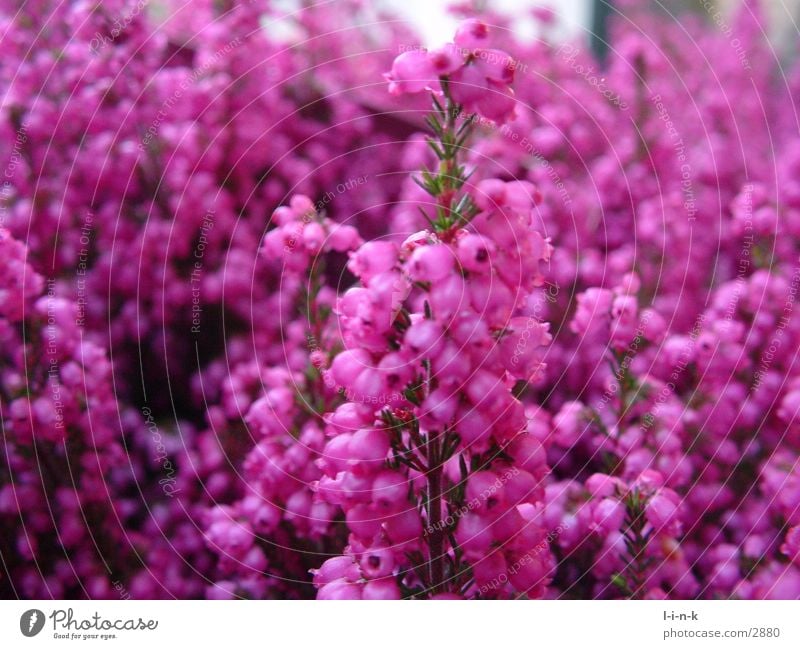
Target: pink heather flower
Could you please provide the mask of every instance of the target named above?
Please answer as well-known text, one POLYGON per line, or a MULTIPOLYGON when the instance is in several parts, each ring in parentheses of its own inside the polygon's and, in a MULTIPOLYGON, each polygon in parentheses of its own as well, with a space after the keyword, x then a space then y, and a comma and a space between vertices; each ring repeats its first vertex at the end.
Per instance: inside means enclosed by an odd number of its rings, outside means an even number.
POLYGON ((477 186, 475 194, 475 200, 476 204, 481 210, 490 212, 508 206, 509 188, 510 184, 495 178, 489 178, 480 181, 477 186))
POLYGON ((779 550, 792 561, 796 564, 800 564, 800 526, 794 526, 787 533, 784 541, 779 550))
POLYGON ((546 349, 552 341, 552 337, 549 332, 549 323, 543 323, 532 317, 518 317, 510 319, 500 344, 500 350, 509 369, 509 373, 516 378, 535 383, 543 377, 546 367, 545 359, 546 349))
POLYGON ((514 118, 516 113, 516 100, 512 89, 502 82, 498 82, 491 79, 487 79, 486 90, 475 104, 475 112, 488 119, 501 124, 514 118))
POLYGON ((389 92, 394 95, 409 93, 417 93, 430 88, 436 79, 439 65, 445 68, 450 67, 448 63, 443 62, 438 54, 436 58, 437 65, 435 66, 427 51, 421 50, 411 50, 400 54, 393 62, 391 71, 384 76, 389 82, 389 92))
POLYGON ((485 76, 477 66, 469 65, 462 68, 450 76, 450 91, 454 100, 468 112, 477 112, 477 105, 488 91, 488 81, 485 76))
POLYGON ((352 432, 369 424, 372 420, 370 407, 364 404, 350 402, 342 404, 331 413, 328 413, 325 417, 325 423, 337 432, 352 432))
POLYGON ((617 498, 602 498, 594 507, 592 511, 592 524, 593 528, 600 533, 605 534, 621 529, 625 514, 625 507, 617 498))
POLYGON ((781 402, 778 414, 785 422, 790 423, 800 420, 800 386, 798 386, 793 389, 788 391, 781 402))
POLYGON ((253 533, 246 527, 234 521, 227 520, 220 520, 211 526, 207 532, 208 542, 217 547, 226 555, 236 559, 243 560, 252 547, 255 539, 253 533))
POLYGON ((393 243, 386 241, 372 241, 364 244, 355 252, 351 254, 348 268, 363 281, 367 282, 376 275, 392 268, 397 262, 397 249, 393 243))
POLYGON ((317 252, 321 250, 326 238, 326 233, 321 224, 312 222, 304 226, 302 232, 303 243, 308 251, 317 252))
POLYGON ((433 311, 434 318, 441 323, 448 324, 461 312, 467 307, 469 299, 467 292, 467 286, 463 278, 458 274, 454 273, 445 277, 431 286, 429 294, 429 304, 433 311))
POLYGON ((456 429, 460 436, 462 442, 466 448, 470 449, 474 452, 479 453, 487 449, 491 439, 492 425, 491 421, 476 409, 471 408, 459 413, 456 423, 456 429))
POLYGON ((364 350, 360 349, 351 349, 338 354, 332 363, 330 371, 333 378, 337 385, 347 387, 353 385, 358 377, 366 370, 371 368, 372 364, 372 360, 370 354, 364 350))
POLYGON ((419 247, 412 253, 409 263, 409 275, 413 281, 428 282, 436 282, 445 278, 453 272, 454 262, 453 252, 448 246, 440 244, 419 247))
POLYGON ((281 518, 281 513, 278 507, 274 504, 264 500, 257 496, 251 495, 243 499, 241 507, 241 513, 248 517, 254 530, 259 534, 268 534, 274 531, 280 522, 281 518))
POLYGON ((506 53, 499 50, 487 49, 481 49, 476 56, 475 65, 484 75, 488 79, 502 84, 509 85, 513 83, 516 64, 513 58, 506 53))
POLYGON ((348 454, 356 463, 370 467, 380 467, 388 454, 390 447, 388 436, 385 431, 374 429, 362 429, 353 434, 348 445, 348 454))
POLYGON ((491 523, 488 517, 482 516, 476 513, 466 513, 459 521, 455 533, 455 537, 461 549, 470 557, 480 557, 486 554, 493 540, 493 535, 491 531, 491 523))
POLYGON ((400 589, 394 579, 390 578, 369 580, 364 586, 362 593, 362 599, 367 600, 396 600, 402 597, 400 589))
MULTIPOLYGON (((630 344, 634 339, 639 321, 638 309, 638 305, 636 297, 632 295, 618 295, 614 300, 611 307, 611 332, 612 342, 620 348, 624 348, 630 344)), ((638 344, 642 345, 641 340, 638 344)))
POLYGON ((394 512, 408 503, 409 485, 409 481, 401 473, 393 471, 383 471, 375 476, 372 486, 372 495, 371 500, 384 512, 394 512))
POLYGON ((488 592, 500 588, 507 582, 508 568, 504 555, 501 551, 496 550, 491 552, 486 556, 478 560, 473 563, 473 572, 476 584, 479 588, 488 592))
POLYGON ((395 565, 394 553, 391 549, 377 547, 369 550, 363 553, 360 562, 361 571, 364 576, 371 580, 377 579, 391 575, 395 565))
POLYGON ((507 560, 513 567, 517 567, 509 576, 509 580, 517 592, 525 594, 532 598, 542 597, 553 569, 551 554, 545 551, 538 552, 530 551, 526 553, 515 553, 510 555, 507 560))
POLYGON ((544 500, 544 481, 525 470, 515 468, 509 469, 504 475, 505 482, 504 486, 504 490, 507 502, 514 505, 533 504, 544 500))
POLYGON ((366 505, 360 504, 350 508, 347 512, 346 519, 348 528, 355 537, 361 542, 369 545, 381 530, 381 519, 366 505))
POLYGON ((498 509, 504 502, 504 489, 503 480, 497 475, 490 471, 479 471, 470 476, 467 483, 466 495, 467 501, 475 504, 476 511, 483 513, 490 513, 498 509))
POLYGON ((384 376, 379 370, 371 368, 365 368, 360 372, 351 385, 351 389, 354 399, 361 400, 379 397, 385 393, 386 387, 384 376))
POLYGON ((328 235, 328 243, 333 251, 344 252, 357 248, 362 242, 357 229, 352 226, 346 225, 335 225, 330 228, 328 235))
POLYGON ((35 297, 43 290, 43 278, 39 275, 26 263, 27 249, 22 243, 15 240, 6 229, 0 227, 0 317, 7 318, 12 322, 20 320, 26 303, 30 304, 35 297))
POLYGON ((444 428, 453 418, 456 412, 458 405, 458 398, 446 389, 441 388, 431 392, 424 401, 421 407, 421 418, 430 423, 431 427, 436 428, 444 428))
POLYGON ((487 119, 498 123, 502 123, 513 118, 515 114, 516 104, 513 91, 508 84, 488 78, 478 65, 471 65, 463 68, 451 76, 451 93, 454 100, 464 107, 465 112, 476 113, 487 119))
POLYGON ((471 373, 471 365, 469 357, 463 353, 463 349, 452 341, 448 341, 442 347, 437 357, 433 359, 432 364, 433 371, 440 383, 441 387, 460 387, 471 373))
POLYGON ((390 353, 383 357, 377 367, 383 375, 383 380, 388 390, 395 392, 401 392, 413 378, 413 369, 408 363, 406 357, 399 353, 390 353))
POLYGON ((624 484, 619 479, 609 475, 600 473, 595 473, 588 478, 585 484, 591 495, 596 498, 612 496, 616 491, 624 489, 624 484))
POLYGON ((489 120, 501 123, 514 117, 516 104, 510 85, 513 81, 516 62, 506 53, 499 50, 485 48, 489 39, 489 28, 485 23, 474 19, 463 22, 456 32, 455 42, 429 52, 421 49, 404 52, 394 60, 391 71, 384 76, 389 82, 389 92, 394 95, 432 90, 438 87, 438 79, 446 79, 451 97, 469 113, 477 113, 489 120))
POLYGON ((535 438, 528 434, 519 434, 513 439, 508 447, 508 452, 514 460, 517 465, 529 472, 535 474, 543 469, 546 464, 546 452, 542 444, 535 438))
POLYGON ((676 493, 669 489, 659 489, 648 501, 645 510, 645 514, 648 521, 656 530, 680 530, 680 499, 676 493))
POLYGON ((661 343, 668 329, 667 323, 663 316, 656 310, 648 308, 641 311, 639 324, 641 328, 645 340, 655 343, 661 343))
POLYGON ((362 599, 363 589, 361 585, 349 582, 343 579, 339 579, 330 582, 321 587, 317 594, 317 599, 322 600, 358 600, 362 599))
POLYGON ((234 599, 236 592, 236 586, 235 582, 222 580, 213 584, 206 589, 206 599, 213 600, 229 600, 234 599))
POLYGON ((584 404, 578 401, 569 401, 563 405, 557 414, 553 417, 554 433, 554 441, 561 446, 568 448, 577 442, 582 434, 587 428, 587 423, 586 412, 584 404))
POLYGON ((400 512, 393 515, 386 519, 385 524, 385 529, 387 536, 392 543, 397 544, 401 544, 419 540, 423 528, 419 515, 414 509, 405 509, 400 512))
POLYGON ((478 19, 468 19, 461 23, 456 32, 454 39, 456 45, 467 50, 472 50, 485 47, 489 41, 489 28, 486 23, 478 19))
POLYGON ((459 261, 464 268, 470 272, 479 273, 487 272, 491 267, 491 260, 494 250, 494 246, 491 241, 479 235, 473 234, 467 234, 458 240, 458 257, 459 261))
POLYGON ((404 343, 413 354, 421 358, 433 358, 437 356, 444 342, 443 332, 440 326, 433 321, 425 319, 421 319, 409 327, 404 338, 404 343))
POLYGON ((446 76, 451 74, 456 71, 464 65, 465 54, 464 51, 453 43, 448 43, 429 52, 429 60, 433 69, 438 76, 446 76))
MULTIPOLYGON (((659 471, 652 469, 645 469, 639 474, 634 483, 635 487, 646 492, 655 492, 665 485, 664 477, 659 471)), ((671 497, 673 494, 667 490, 668 495, 671 497)))
POLYGON ((614 297, 612 291, 605 289, 591 288, 577 296, 577 307, 570 325, 571 330, 580 335, 586 335, 599 336, 608 335, 611 310, 614 297))

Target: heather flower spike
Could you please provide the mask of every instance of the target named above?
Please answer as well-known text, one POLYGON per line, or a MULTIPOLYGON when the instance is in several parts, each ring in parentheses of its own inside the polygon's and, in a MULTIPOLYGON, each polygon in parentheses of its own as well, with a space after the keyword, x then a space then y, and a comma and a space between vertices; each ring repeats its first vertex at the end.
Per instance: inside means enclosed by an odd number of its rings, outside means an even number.
POLYGON ((356 294, 345 294, 337 309, 346 349, 334 359, 330 372, 352 401, 363 404, 362 416, 348 427, 332 426, 321 464, 325 473, 316 489, 321 500, 343 508, 350 534, 344 557, 351 557, 350 569, 320 587, 319 598, 393 598, 404 597, 543 595, 553 567, 540 519, 546 463, 543 442, 526 432, 524 411, 509 385, 538 375, 543 369, 542 353, 550 338, 546 326, 526 311, 528 294, 541 282, 541 264, 549 260, 550 246, 531 226, 535 192, 520 184, 489 180, 472 187, 462 161, 474 121, 451 96, 451 75, 474 65, 483 50, 471 49, 487 39, 483 22, 460 29, 456 44, 433 53, 414 52, 400 55, 392 68, 390 92, 412 91, 410 70, 422 78, 432 68, 439 70, 440 93, 432 92, 433 110, 426 120, 434 135, 427 142, 439 161, 435 170, 424 170, 418 182, 435 200, 435 218, 429 218, 430 229, 411 235, 401 244, 367 245, 353 253, 349 267, 362 283, 356 294), (528 567, 509 580, 497 582, 506 567, 523 560, 528 567), (390 295, 403 295, 401 310, 391 319, 390 295), (515 249, 504 246, 507 236, 516 239, 515 249), (520 481, 531 489, 506 488, 520 481))

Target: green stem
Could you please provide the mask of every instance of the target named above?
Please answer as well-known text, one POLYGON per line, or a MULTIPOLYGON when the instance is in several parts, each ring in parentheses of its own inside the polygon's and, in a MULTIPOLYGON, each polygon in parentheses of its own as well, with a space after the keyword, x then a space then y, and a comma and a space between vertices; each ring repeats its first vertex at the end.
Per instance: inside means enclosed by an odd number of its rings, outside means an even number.
POLYGON ((444 102, 444 106, 434 97, 434 112, 428 117, 427 122, 435 137, 429 138, 428 142, 438 159, 438 163, 434 170, 424 170, 421 179, 416 181, 436 200, 436 221, 426 217, 436 232, 448 232, 455 224, 467 222, 475 213, 474 205, 467 195, 458 196, 459 191, 467 180, 463 167, 459 163, 459 155, 471 133, 473 123, 469 117, 459 126, 461 107, 450 95, 449 80, 444 76, 440 80, 444 102))
POLYGON ((627 579, 627 588, 630 599, 641 599, 644 594, 644 586, 647 576, 647 572, 651 562, 646 553, 651 533, 645 534, 644 530, 646 523, 644 508, 646 504, 646 498, 634 490, 625 500, 627 512, 626 521, 625 541, 630 559, 624 571, 627 579))
POLYGON ((442 80, 441 84, 446 101, 445 107, 446 115, 442 137, 442 149, 445 154, 439 165, 439 175, 443 190, 439 196, 439 217, 444 221, 449 221, 451 217, 452 202, 454 197, 456 164, 458 155, 456 122, 459 109, 450 96, 448 81, 442 80))
POLYGON ((430 531, 428 542, 429 546, 429 565, 430 589, 434 594, 442 591, 444 586, 444 534, 442 512, 442 488, 443 468, 440 451, 441 441, 437 432, 431 432, 426 447, 428 474, 427 478, 428 486, 427 500, 428 506, 428 523, 430 531))

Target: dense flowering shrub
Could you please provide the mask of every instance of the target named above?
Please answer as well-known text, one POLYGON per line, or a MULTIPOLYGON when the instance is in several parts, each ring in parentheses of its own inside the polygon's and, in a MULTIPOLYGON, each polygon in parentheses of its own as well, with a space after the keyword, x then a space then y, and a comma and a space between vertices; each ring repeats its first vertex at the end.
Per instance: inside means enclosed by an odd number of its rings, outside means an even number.
POLYGON ((552 42, 553 11, 535 10, 539 38, 519 38, 514 20, 491 10, 452 9, 464 18, 451 43, 427 49, 397 20, 355 0, 304 6, 291 14, 268 2, 65 2, 1 1, 0 206, 0 594, 4 597, 109 597, 390 599, 619 598, 800 598, 800 309, 800 189, 796 103, 800 70, 777 70, 757 1, 746 0, 724 26, 687 14, 678 25, 631 1, 617 3, 625 17, 610 24, 611 50, 601 63, 579 42, 552 42))

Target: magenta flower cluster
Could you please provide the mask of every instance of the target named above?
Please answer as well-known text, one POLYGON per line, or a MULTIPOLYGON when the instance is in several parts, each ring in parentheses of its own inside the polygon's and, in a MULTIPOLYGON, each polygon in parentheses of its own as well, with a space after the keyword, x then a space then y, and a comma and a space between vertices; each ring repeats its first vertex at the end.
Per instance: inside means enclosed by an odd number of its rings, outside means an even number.
POLYGON ((455 35, 454 41, 434 50, 414 49, 400 54, 393 62, 391 72, 384 76, 390 82, 389 92, 395 95, 419 92, 438 88, 442 78, 446 78, 452 96, 465 112, 478 114, 487 119, 502 122, 514 115, 515 102, 512 87, 516 63, 510 55, 503 51, 489 48, 489 28, 485 22, 475 19, 470 19, 461 24, 455 35))
POLYGON ((1 2, 0 212, 0 596, 30 598, 169 598, 470 599, 564 598, 800 598, 800 207, 799 70, 777 70, 757 1, 745 0, 726 31, 691 14, 673 24, 628 0, 610 25, 611 50, 601 64, 580 44, 551 41, 554 12, 536 9, 537 38, 518 38, 514 19, 489 9, 466 15, 449 44, 429 49, 390 15, 352 0, 310 5, 288 15, 270 2, 164 2, 160 12, 143 11, 135 0, 96 2, 1 2))

